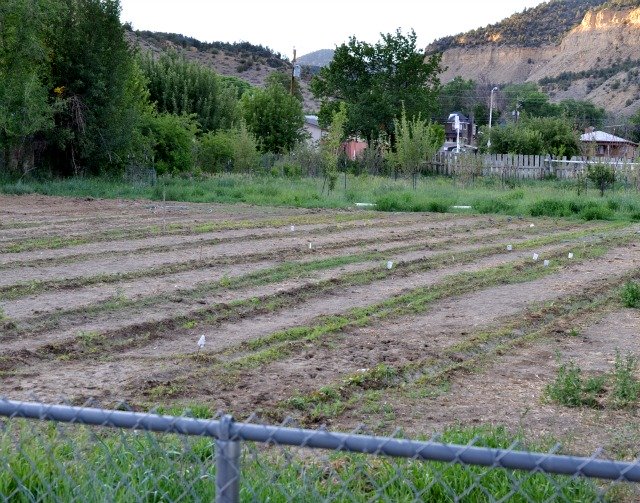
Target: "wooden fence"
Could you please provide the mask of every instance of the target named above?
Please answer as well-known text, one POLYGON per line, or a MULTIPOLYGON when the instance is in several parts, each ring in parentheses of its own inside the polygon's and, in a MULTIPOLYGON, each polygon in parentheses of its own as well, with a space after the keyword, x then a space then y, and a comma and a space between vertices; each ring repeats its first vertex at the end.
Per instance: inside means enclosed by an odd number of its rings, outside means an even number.
POLYGON ((600 158, 575 156, 571 158, 554 158, 550 156, 542 156, 499 154, 484 154, 441 152, 436 155, 432 164, 432 169, 438 174, 450 176, 485 176, 492 175, 504 178, 527 179, 542 179, 550 177, 555 177, 559 179, 574 179, 586 173, 587 167, 591 164, 603 163, 614 167, 618 176, 637 180, 640 169, 640 164, 627 159, 617 158, 600 158))

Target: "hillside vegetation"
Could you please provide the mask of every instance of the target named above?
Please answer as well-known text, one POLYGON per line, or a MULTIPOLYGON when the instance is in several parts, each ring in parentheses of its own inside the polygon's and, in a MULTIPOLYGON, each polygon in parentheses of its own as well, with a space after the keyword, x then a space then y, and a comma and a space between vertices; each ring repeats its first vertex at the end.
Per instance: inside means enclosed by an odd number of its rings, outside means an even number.
MULTIPOLYGON (((527 9, 495 24, 456 35, 445 37, 434 42, 427 48, 427 53, 442 52, 455 47, 471 47, 487 45, 513 45, 523 47, 539 47, 545 44, 559 42, 564 35, 582 21, 585 15, 590 9, 603 6, 603 0, 553 0, 531 9, 527 9)), ((636 0, 615 0, 606 3, 622 7, 640 3, 636 0)))
MULTIPOLYGON (((157 57, 166 52, 176 51, 188 60, 199 64, 213 70, 223 77, 230 77, 239 79, 253 86, 265 87, 268 82, 269 75, 275 71, 289 73, 292 69, 290 61, 283 55, 267 47, 246 42, 229 43, 216 41, 212 42, 203 42, 191 37, 179 34, 147 31, 134 31, 127 27, 127 37, 131 45, 135 46, 143 52, 157 57)), ((300 88, 302 94, 304 110, 311 112, 317 110, 320 106, 313 98, 306 81, 312 76, 309 72, 303 72, 300 88)))

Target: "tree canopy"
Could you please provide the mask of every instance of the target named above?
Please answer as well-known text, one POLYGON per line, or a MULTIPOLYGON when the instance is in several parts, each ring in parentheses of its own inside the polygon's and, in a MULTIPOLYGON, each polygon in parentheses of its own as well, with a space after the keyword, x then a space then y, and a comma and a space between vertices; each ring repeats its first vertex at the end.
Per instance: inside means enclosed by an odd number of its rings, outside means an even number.
POLYGON ((304 117, 301 103, 295 97, 290 95, 279 83, 272 83, 265 89, 255 89, 244 94, 241 100, 242 113, 248 130, 257 137, 263 151, 282 153, 289 151, 302 137, 302 128, 304 124, 304 117))
POLYGON ((430 118, 437 110, 437 98, 440 86, 439 75, 441 71, 440 55, 434 55, 426 59, 416 46, 416 33, 412 31, 405 35, 398 30, 393 34, 382 34, 380 41, 373 45, 353 38, 336 49, 332 62, 321 70, 311 83, 312 93, 321 100, 320 120, 323 125, 328 125, 341 103, 345 103, 347 110, 347 122, 345 129, 347 134, 360 135, 369 140, 375 139, 382 135, 393 135, 394 121, 404 105, 408 119, 420 115, 430 118))

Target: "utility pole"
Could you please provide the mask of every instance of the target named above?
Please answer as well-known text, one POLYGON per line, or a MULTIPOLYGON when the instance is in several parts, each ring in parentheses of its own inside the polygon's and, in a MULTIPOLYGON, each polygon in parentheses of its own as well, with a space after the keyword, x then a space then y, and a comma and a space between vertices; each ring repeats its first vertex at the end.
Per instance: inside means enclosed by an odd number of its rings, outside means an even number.
POLYGON ((491 146, 491 136, 492 120, 492 116, 494 100, 494 92, 498 90, 498 87, 494 87, 491 91, 490 100, 490 106, 489 127, 489 137, 487 145, 488 148, 492 147, 491 146))
POLYGON ((293 49, 293 59, 292 66, 293 64, 291 78, 290 92, 293 97, 294 94, 295 82, 295 78, 300 76, 300 72, 299 67, 300 66, 296 65, 297 54, 295 46, 293 49))

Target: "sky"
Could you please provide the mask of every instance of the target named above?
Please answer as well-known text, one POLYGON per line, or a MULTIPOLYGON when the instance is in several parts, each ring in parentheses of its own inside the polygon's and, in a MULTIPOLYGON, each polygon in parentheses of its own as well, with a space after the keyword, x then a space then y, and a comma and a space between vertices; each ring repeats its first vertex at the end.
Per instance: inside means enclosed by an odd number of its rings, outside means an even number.
POLYGON ((292 60, 294 46, 300 56, 316 50, 334 47, 348 41, 353 34, 358 40, 372 43, 378 41, 380 33, 393 33, 399 27, 404 32, 414 29, 418 37, 419 48, 425 47, 435 39, 481 27, 540 4, 544 0, 457 0, 446 2, 411 0, 317 0, 313 2, 297 0, 121 0, 121 21, 132 23, 134 29, 179 33, 206 42, 216 41, 231 42, 247 41, 253 44, 267 46, 292 60))

